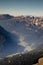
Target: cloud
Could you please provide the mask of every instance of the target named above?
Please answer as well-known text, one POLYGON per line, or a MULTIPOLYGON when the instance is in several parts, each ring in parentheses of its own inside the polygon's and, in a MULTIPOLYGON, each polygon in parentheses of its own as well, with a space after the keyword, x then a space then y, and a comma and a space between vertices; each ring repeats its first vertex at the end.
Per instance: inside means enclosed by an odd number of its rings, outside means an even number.
POLYGON ((16 54, 12 54, 5 57, 12 57, 18 55, 20 55, 20 53, 14 53, 16 54))
POLYGON ((24 53, 26 51, 31 51, 33 49, 31 48, 32 46, 33 45, 29 46, 29 42, 28 44, 25 40, 25 37, 27 36, 19 34, 20 33, 15 30, 13 30, 12 33, 18 35, 19 37, 19 41, 18 45, 22 46, 23 48, 24 46, 24 51, 23 49, 24 53))
POLYGON ((24 38, 21 34, 19 40, 19 43, 20 41, 19 45, 24 46, 24 47, 28 45, 27 44, 24 40, 24 38))
POLYGON ((12 33, 18 35, 20 35, 18 34, 20 33, 15 30, 13 30, 12 33))
POLYGON ((20 36, 19 41, 21 42, 18 44, 24 47, 24 52, 27 51, 33 50, 32 49, 30 45, 29 47, 29 43, 25 42, 24 38, 25 40, 24 36, 20 36))
POLYGON ((24 50, 24 52, 29 51, 30 51, 32 50, 31 46, 26 46, 24 50))

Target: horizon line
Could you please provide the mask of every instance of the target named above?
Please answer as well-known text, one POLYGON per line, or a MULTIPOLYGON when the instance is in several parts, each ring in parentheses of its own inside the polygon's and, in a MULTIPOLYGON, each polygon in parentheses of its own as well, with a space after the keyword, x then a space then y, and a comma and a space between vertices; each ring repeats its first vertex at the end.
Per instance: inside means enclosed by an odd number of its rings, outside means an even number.
POLYGON ((0 12, 0 15, 8 15, 17 17, 22 16, 26 17, 24 16, 30 16, 39 17, 43 17, 43 16, 35 15, 23 15, 25 14, 20 15, 16 15, 5 13, 1 14, 0 12))

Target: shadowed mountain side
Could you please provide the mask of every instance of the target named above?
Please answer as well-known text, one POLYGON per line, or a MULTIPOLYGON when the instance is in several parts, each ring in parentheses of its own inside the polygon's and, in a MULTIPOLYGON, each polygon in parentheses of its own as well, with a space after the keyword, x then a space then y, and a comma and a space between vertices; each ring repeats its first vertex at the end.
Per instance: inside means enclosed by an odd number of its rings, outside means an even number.
POLYGON ((7 20, 9 19, 4 20, 0 20, 0 25, 2 26, 8 31, 12 33, 14 31, 15 32, 16 31, 21 35, 24 37, 24 41, 29 45, 27 46, 31 46, 32 48, 33 49, 37 47, 38 46, 43 43, 43 18, 39 17, 27 16, 19 16, 15 17, 11 19, 7 20))
POLYGON ((42 57, 43 57, 43 47, 42 49, 43 46, 39 47, 31 51, 31 52, 19 54, 19 53, 5 58, 2 60, 0 60, 0 64, 3 65, 32 65, 36 63, 38 63, 38 59, 42 57))
POLYGON ((19 36, 15 34, 14 35, 8 32, 3 28, 0 26, 0 57, 4 57, 11 54, 15 53, 20 52, 23 50, 23 47, 19 45, 18 46, 19 40, 19 36))
POLYGON ((1 30, 0 35, 0 57, 7 57, 3 59, 0 58, 1 59, 0 62, 1 65, 31 65, 37 63, 39 58, 42 57, 43 57, 43 18, 37 17, 27 17, 21 16, 19 17, 14 17, 13 19, 9 19, 8 21, 8 19, 4 20, 0 20, 0 24, 2 27, 0 27, 0 32, 1 30), (22 54, 20 54, 18 53, 22 51, 22 50, 25 51, 26 49, 26 54, 24 51, 22 54), (29 52, 27 52, 27 51, 31 49, 33 49, 35 50, 33 50, 29 52), (4 29, 2 28, 3 26, 6 30, 2 30, 4 29), (28 48, 29 45, 30 48, 28 48), (17 53, 19 54, 14 54, 17 53), (25 46, 25 50, 24 48, 25 46), (33 48, 37 48, 35 49, 33 48))

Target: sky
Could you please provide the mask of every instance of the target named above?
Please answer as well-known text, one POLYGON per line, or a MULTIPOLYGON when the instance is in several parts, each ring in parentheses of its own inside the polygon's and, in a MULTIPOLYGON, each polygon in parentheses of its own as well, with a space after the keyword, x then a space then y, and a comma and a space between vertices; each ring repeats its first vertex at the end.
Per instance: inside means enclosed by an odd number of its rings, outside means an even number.
POLYGON ((0 14, 8 14, 16 16, 27 15, 39 16, 43 16, 43 0, 0 0, 0 14))

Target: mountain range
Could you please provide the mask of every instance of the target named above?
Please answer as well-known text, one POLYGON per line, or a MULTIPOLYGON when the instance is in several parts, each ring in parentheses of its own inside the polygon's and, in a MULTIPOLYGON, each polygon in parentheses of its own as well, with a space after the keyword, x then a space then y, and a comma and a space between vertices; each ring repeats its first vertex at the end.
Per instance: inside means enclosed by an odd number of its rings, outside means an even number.
POLYGON ((1 58, 6 57, 9 59, 10 56, 13 56, 11 57, 14 62, 14 65, 16 61, 18 63, 15 65, 19 65, 18 62, 19 60, 20 62, 21 64, 21 60, 23 64, 24 63, 26 65, 26 64, 31 65, 30 63, 32 63, 32 64, 38 61, 36 60, 41 57, 43 57, 43 17, 39 17, 29 16, 15 16, 17 17, 13 16, 7 14, 3 14, 5 15, 0 15, 0 57, 3 57, 1 58), (17 56, 16 58, 16 54, 17 52, 17 56))
POLYGON ((4 20, 13 18, 14 17, 7 14, 1 14, 0 16, 0 20, 4 20))

